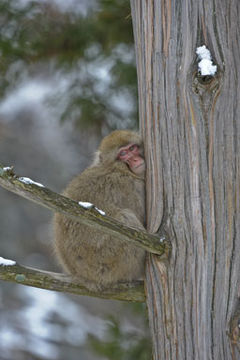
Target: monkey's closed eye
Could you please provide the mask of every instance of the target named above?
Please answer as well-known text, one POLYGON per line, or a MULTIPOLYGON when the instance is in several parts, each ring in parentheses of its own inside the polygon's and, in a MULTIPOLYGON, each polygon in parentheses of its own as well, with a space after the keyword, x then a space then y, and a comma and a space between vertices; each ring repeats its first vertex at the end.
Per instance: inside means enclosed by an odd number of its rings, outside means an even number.
POLYGON ((135 149, 139 147, 135 144, 133 145, 128 149, 131 151, 135 150, 135 149))
POLYGON ((127 151, 125 150, 124 150, 120 152, 119 155, 119 156, 123 157, 123 156, 127 155, 127 151))

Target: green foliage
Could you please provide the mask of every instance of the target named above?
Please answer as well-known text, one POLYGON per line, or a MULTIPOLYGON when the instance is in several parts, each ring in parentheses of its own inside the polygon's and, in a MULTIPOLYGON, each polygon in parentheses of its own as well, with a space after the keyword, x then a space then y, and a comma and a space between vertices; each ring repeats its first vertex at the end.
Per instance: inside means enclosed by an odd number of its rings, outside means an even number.
POLYGON ((129 1, 123 0, 99 0, 100 10, 97 14, 97 24, 96 28, 98 35, 98 41, 103 44, 103 47, 111 52, 112 48, 116 45, 120 43, 133 44, 133 37, 131 19, 130 13, 131 13, 129 1))
POLYGON ((2 0, 0 6, 0 22, 1 26, 0 39, 1 56, 0 61, 0 95, 3 95, 26 77, 30 78, 41 72, 47 68, 51 69, 51 75, 58 74, 62 77, 71 77, 68 87, 63 90, 57 88, 52 90, 52 95, 48 100, 48 106, 52 106, 51 101, 59 101, 66 104, 61 115, 62 120, 68 120, 74 118, 77 125, 82 126, 90 126, 94 124, 101 128, 103 124, 111 128, 126 126, 124 122, 126 118, 129 127, 134 127, 137 116, 137 84, 130 7, 128 0, 99 0, 96 8, 90 10, 87 17, 78 12, 64 12, 50 1, 46 2, 36 1, 28 2, 25 7, 20 7, 15 0, 2 0), (124 111, 120 100, 124 97, 133 104, 129 111, 124 111), (112 100, 119 97, 119 105, 115 107, 112 100), (107 73, 107 77, 98 75, 103 68, 107 73))
POLYGON ((121 326, 119 321, 110 316, 107 331, 108 341, 103 341, 92 335, 89 335, 89 344, 95 354, 110 360, 151 360, 151 342, 146 334, 139 334, 136 330, 132 329, 126 329, 122 330, 121 326))

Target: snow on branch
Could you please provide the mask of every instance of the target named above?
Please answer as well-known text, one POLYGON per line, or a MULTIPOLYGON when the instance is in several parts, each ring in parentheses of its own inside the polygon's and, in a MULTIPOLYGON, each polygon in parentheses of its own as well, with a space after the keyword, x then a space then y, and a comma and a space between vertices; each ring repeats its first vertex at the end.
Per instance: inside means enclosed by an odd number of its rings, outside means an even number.
POLYGON ((0 266, 12 266, 16 264, 16 262, 12 260, 6 259, 2 257, 0 257, 0 266))

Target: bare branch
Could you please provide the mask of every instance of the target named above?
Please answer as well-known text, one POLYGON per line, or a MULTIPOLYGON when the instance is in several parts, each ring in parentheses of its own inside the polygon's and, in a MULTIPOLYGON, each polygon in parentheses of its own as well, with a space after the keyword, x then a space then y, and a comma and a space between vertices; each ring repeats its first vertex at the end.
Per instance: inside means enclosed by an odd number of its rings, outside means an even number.
POLYGON ((0 279, 6 281, 14 282, 19 284, 26 285, 49 290, 72 293, 72 294, 83 295, 94 297, 132 302, 144 302, 145 300, 143 284, 143 281, 136 281, 129 283, 122 283, 100 292, 94 292, 90 291, 85 287, 78 283, 70 276, 58 273, 49 272, 22 266, 18 264, 13 265, 0 265, 0 279))
POLYGON ((103 231, 108 234, 112 235, 121 240, 132 242, 136 246, 140 247, 152 253, 160 255, 168 254, 170 250, 170 242, 164 237, 166 236, 153 235, 135 228, 126 226, 125 225, 106 215, 102 215, 94 207, 87 209, 84 207, 79 205, 79 203, 54 192, 40 184, 35 182, 30 179, 16 176, 11 167, 4 167, 0 166, 0 185, 6 189, 43 206, 54 211, 59 212, 86 225, 93 227, 97 230, 103 231))

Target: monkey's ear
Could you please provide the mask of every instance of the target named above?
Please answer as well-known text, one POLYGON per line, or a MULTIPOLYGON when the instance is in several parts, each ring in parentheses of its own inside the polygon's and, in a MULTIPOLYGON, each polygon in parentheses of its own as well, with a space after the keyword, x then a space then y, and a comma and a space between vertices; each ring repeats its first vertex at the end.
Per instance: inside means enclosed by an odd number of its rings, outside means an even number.
POLYGON ((99 165, 101 162, 101 153, 99 150, 95 152, 94 159, 91 165, 91 167, 99 165))

